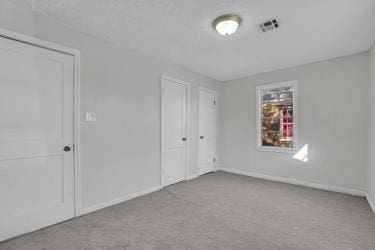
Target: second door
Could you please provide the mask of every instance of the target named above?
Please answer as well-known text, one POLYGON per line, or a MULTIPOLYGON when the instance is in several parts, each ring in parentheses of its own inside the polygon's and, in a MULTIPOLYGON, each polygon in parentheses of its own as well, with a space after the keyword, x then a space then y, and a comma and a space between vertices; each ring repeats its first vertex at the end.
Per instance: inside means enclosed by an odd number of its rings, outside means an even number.
POLYGON ((187 129, 187 85, 177 81, 167 78, 163 78, 162 81, 162 170, 162 186, 170 185, 182 181, 186 179, 186 163, 187 129))
POLYGON ((201 88, 199 91, 199 104, 198 141, 199 167, 199 174, 204 174, 215 170, 216 140, 216 92, 206 89, 201 88))

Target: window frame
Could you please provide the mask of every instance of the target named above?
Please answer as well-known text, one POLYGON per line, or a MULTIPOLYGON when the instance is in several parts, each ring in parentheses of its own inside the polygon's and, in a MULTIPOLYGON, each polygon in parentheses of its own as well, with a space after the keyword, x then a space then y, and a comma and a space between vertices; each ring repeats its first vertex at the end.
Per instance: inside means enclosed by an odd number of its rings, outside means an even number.
POLYGON ((256 145, 258 150, 263 151, 274 152, 295 153, 298 146, 298 123, 297 94, 297 85, 298 83, 296 79, 291 81, 280 82, 278 83, 264 84, 256 86, 256 136, 257 140, 256 145), (262 136, 261 132, 262 124, 261 126, 262 121, 261 116, 262 112, 261 111, 261 103, 262 99, 261 96, 262 90, 269 89, 278 88, 281 87, 292 87, 293 89, 293 144, 293 148, 289 148, 274 146, 262 146, 262 136))

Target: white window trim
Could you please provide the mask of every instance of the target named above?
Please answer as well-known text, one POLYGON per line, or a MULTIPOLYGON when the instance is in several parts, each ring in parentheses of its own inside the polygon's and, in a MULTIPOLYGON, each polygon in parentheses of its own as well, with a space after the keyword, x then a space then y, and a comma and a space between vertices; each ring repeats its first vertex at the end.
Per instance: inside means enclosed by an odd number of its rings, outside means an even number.
POLYGON ((263 151, 276 152, 295 153, 298 146, 298 125, 297 92, 297 80, 292 80, 294 81, 290 81, 261 85, 256 86, 256 130, 257 146, 258 150, 263 151), (261 116, 260 118, 261 112, 261 91, 264 89, 274 88, 281 87, 286 87, 289 86, 293 87, 293 148, 287 148, 272 146, 262 146, 261 131, 261 116))

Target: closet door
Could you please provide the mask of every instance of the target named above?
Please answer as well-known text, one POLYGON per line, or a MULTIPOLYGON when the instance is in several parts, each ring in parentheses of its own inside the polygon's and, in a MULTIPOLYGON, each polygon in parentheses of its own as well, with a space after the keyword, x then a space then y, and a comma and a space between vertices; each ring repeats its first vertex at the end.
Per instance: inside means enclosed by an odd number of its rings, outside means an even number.
POLYGON ((163 79, 162 84, 162 186, 170 185, 182 181, 186 179, 186 167, 187 127, 187 86, 169 79, 163 79))
POLYGON ((217 93, 211 90, 201 88, 199 91, 199 101, 198 140, 198 147, 199 169, 199 174, 204 174, 215 170, 216 138, 216 99, 217 93))

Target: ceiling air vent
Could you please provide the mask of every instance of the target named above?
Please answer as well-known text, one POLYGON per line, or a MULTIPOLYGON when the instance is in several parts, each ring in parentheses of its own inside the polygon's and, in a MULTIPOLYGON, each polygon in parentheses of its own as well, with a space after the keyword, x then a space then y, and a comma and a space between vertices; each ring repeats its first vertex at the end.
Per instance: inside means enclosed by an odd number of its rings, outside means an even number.
POLYGON ((272 30, 277 29, 280 27, 280 23, 278 18, 276 17, 272 18, 271 18, 261 23, 257 24, 257 26, 260 32, 265 33, 272 30))

